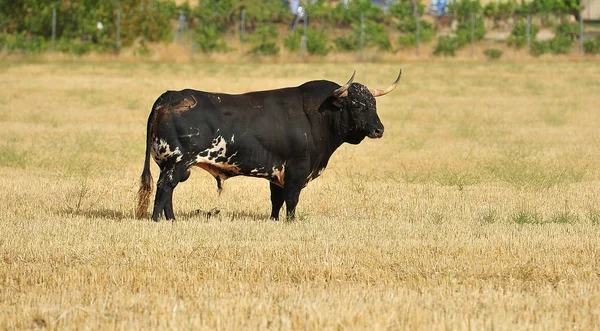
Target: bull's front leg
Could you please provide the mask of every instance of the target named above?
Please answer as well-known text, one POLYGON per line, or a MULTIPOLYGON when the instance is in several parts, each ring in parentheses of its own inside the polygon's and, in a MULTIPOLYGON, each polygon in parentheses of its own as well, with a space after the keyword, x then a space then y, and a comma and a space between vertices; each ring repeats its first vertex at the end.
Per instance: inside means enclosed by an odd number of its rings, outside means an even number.
POLYGON ((309 166, 307 161, 294 166, 291 166, 286 169, 283 192, 286 208, 286 215, 288 220, 293 220, 295 217, 295 210, 299 200, 299 196, 306 183, 309 172, 309 166))
POLYGON ((297 205, 299 201, 299 197, 302 186, 295 186, 286 190, 285 198, 286 208, 286 216, 288 220, 294 220, 295 218, 295 210, 297 205))

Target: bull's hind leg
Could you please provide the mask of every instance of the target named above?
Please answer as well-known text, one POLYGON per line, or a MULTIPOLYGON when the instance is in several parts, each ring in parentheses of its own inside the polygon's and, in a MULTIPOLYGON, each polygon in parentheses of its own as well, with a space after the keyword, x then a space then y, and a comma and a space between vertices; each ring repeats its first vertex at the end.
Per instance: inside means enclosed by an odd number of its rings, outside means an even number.
POLYGON ((284 202, 284 197, 283 188, 280 187, 272 183, 270 183, 271 200, 272 204, 272 210, 270 218, 273 220, 277 221, 279 217, 280 210, 284 202))
POLYGON ((177 184, 188 179, 191 171, 181 164, 174 167, 161 170, 157 185, 157 190, 152 218, 154 221, 158 221, 163 211, 167 220, 175 221, 175 215, 174 215, 172 199, 173 195, 173 191, 177 184))

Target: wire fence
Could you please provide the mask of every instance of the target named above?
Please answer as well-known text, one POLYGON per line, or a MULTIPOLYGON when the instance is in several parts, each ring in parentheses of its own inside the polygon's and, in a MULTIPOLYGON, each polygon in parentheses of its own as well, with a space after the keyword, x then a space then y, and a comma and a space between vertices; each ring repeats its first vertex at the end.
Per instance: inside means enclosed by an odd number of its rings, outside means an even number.
MULTIPOLYGON (((190 28, 190 20, 194 17, 186 17, 186 13, 181 9, 178 19, 174 24, 173 41, 190 47, 193 53, 199 52, 194 36, 195 30, 190 28)), ((309 55, 309 46, 310 42, 308 31, 310 24, 310 14, 305 9, 304 12, 295 14, 289 33, 293 33, 298 29, 302 29, 302 34, 297 47, 299 57, 303 59, 309 55)), ((536 41, 537 28, 533 28, 533 20, 542 21, 542 17, 535 17, 530 14, 525 16, 515 14, 508 18, 514 29, 518 21, 526 21, 525 38, 525 48, 527 54, 531 54, 532 46, 536 41)), ((242 10, 238 22, 231 27, 235 34, 239 34, 239 52, 243 55, 247 54, 248 35, 246 17, 246 11, 242 10)), ((422 24, 424 20, 416 6, 413 6, 413 15, 416 26, 414 33, 414 48, 415 56, 420 57, 422 52, 422 24)), ((576 34, 572 30, 570 36, 581 54, 584 54, 584 42, 586 34, 583 18, 590 15, 591 7, 587 7, 587 12, 580 11, 579 28, 576 34)), ((366 41, 369 37, 365 22, 365 12, 360 14, 357 52, 359 60, 364 60, 365 49, 368 47, 366 41)), ((468 40, 471 56, 475 57, 475 45, 477 41, 483 38, 477 30, 476 23, 476 13, 470 13, 468 21, 468 40)), ((122 17, 120 8, 116 13, 114 25, 116 29, 114 45, 118 55, 122 47, 121 38, 121 22, 128 17, 122 17)), ((425 18, 426 22, 434 21, 436 28, 436 36, 453 36, 453 30, 443 32, 442 21, 452 21, 452 18, 430 16, 425 18)), ((52 34, 51 48, 52 52, 57 52, 57 13, 55 7, 52 11, 52 34)), ((102 29, 103 24, 98 21, 98 29, 102 29)), ((505 42, 510 34, 504 33, 505 42)), ((199 26, 204 23, 196 21, 199 26)), ((255 25, 252 30, 257 30, 255 25)), ((544 39, 544 36, 538 38, 544 39)))

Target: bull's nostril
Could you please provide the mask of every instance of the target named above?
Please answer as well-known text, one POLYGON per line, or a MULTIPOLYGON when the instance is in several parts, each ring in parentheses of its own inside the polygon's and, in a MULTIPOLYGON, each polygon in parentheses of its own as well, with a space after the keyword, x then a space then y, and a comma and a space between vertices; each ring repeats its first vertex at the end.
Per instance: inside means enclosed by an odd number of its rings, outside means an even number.
POLYGON ((373 129, 369 135, 370 138, 378 138, 382 137, 384 130, 383 128, 375 128, 377 129, 373 129))

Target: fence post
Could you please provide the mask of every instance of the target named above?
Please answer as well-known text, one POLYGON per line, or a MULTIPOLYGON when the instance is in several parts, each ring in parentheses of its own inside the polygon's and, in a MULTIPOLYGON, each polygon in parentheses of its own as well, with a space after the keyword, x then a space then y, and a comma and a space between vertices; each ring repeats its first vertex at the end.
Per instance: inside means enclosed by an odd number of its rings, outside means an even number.
POLYGON ((531 30, 531 14, 528 14, 527 16, 526 35, 526 50, 528 56, 530 54, 531 38, 530 32, 531 30))
POLYGON ((303 24, 303 35, 301 38, 301 57, 303 60, 307 52, 307 35, 308 17, 308 13, 306 10, 305 13, 303 24))
POLYGON ((175 43, 178 39, 181 45, 183 45, 185 41, 185 37, 187 30, 187 23, 184 12, 183 10, 180 10, 180 14, 178 20, 177 25, 174 36, 174 41, 175 43))
POLYGON ((52 13, 52 52, 55 52, 56 38, 56 8, 53 8, 52 13))
POLYGON ((584 23, 583 16, 583 12, 580 8, 580 14, 579 18, 580 24, 580 36, 579 41, 580 53, 583 54, 584 54, 583 44, 584 34, 584 23))
POLYGON ((471 56, 473 59, 474 55, 474 51, 475 35, 474 31, 475 29, 475 15, 472 11, 471 16, 471 38, 471 56))
POLYGON ((419 57, 420 55, 420 15, 416 6, 414 6, 414 13, 416 20, 416 56, 419 57))
POLYGON ((362 12, 361 15, 360 35, 360 61, 364 60, 363 59, 364 43, 364 12, 362 12))
POLYGON ((243 9, 241 15, 241 53, 243 56, 244 52, 245 26, 245 9, 243 9))
POLYGON ((116 41, 116 52, 118 56, 120 49, 120 36, 121 18, 121 12, 119 8, 117 11, 117 22, 116 41))

